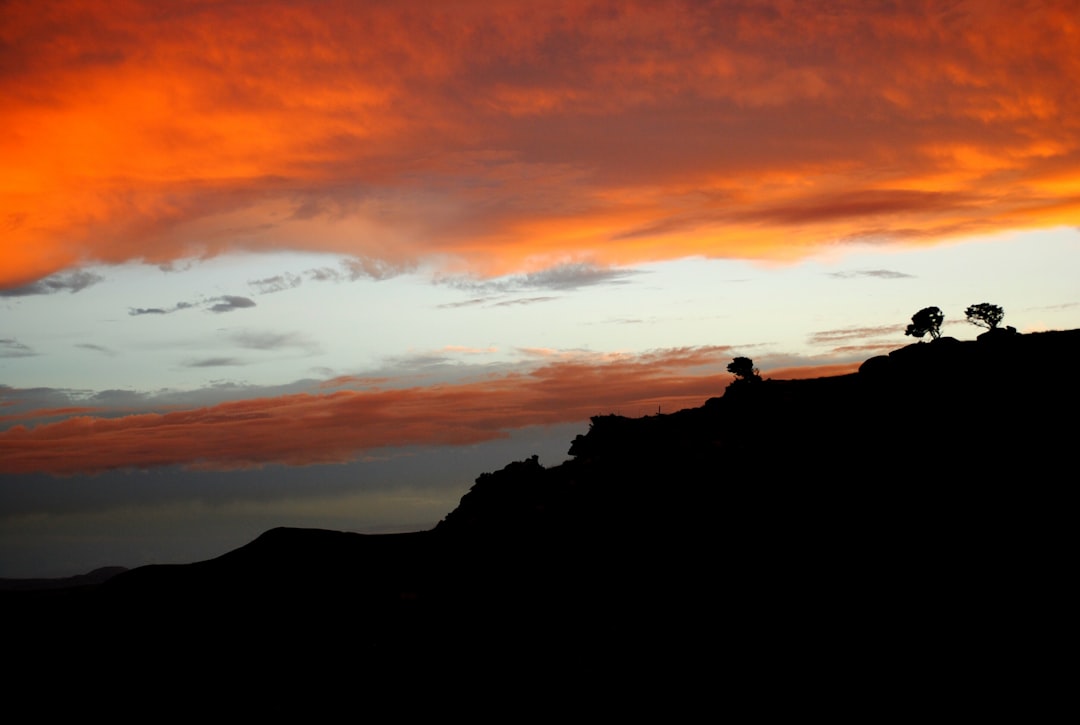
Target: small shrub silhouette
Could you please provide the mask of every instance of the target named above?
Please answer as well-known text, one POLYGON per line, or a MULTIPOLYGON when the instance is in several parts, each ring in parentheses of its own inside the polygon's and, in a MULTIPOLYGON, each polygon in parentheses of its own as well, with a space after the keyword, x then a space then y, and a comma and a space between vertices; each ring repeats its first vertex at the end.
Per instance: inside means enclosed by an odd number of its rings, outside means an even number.
POLYGON ((968 307, 965 312, 966 318, 969 323, 992 330, 996 329, 1001 322, 1004 316, 1004 311, 1002 307, 988 303, 979 303, 968 307))
POLYGON ((761 380, 758 369, 754 367, 752 359, 745 357, 736 357, 727 367, 727 371, 736 377, 735 382, 757 382, 761 380))
POLYGON ((905 331, 905 335, 921 338, 929 333, 932 339, 937 340, 941 335, 940 328, 944 318, 944 315, 938 307, 927 307, 916 313, 912 318, 912 323, 908 325, 905 331))

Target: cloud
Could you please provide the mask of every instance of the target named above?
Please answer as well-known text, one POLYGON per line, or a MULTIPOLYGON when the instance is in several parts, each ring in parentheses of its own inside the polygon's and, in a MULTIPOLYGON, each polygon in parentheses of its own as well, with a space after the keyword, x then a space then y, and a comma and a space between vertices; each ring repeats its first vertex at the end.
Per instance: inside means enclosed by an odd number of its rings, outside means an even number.
POLYGON ((842 279, 848 279, 866 277, 885 279, 897 279, 914 278, 914 275, 889 270, 879 269, 874 270, 865 270, 845 271, 828 273, 830 276, 842 279))
POLYGON ((353 282, 361 279, 382 280, 396 276, 412 269, 415 265, 404 263, 393 263, 382 259, 367 257, 349 257, 340 261, 338 268, 328 267, 313 268, 305 271, 304 275, 309 279, 316 282, 353 282))
POLYGON ((356 459, 364 451, 391 446, 432 445, 464 445, 506 437, 511 429, 587 420, 593 414, 615 412, 632 415, 655 412, 658 406, 668 412, 702 404, 707 397, 720 394, 730 377, 722 370, 731 350, 721 347, 662 349, 637 356, 568 354, 561 358, 548 358, 535 368, 479 377, 475 380, 424 387, 381 388, 376 377, 361 380, 362 389, 340 389, 353 381, 342 377, 332 382, 339 387, 329 394, 294 394, 229 401, 195 409, 103 416, 77 415, 33 426, 15 425, 0 433, 0 473, 92 473, 115 469, 181 465, 193 468, 226 469, 255 467, 272 463, 292 465, 344 462, 356 459))
POLYGON ((551 296, 537 296, 539 297, 521 298, 501 301, 493 303, 494 305, 503 307, 508 306, 513 306, 526 305, 551 301, 558 299, 558 298, 551 296))
POLYGON ((472 278, 451 278, 443 280, 446 284, 466 291, 491 294, 503 294, 538 289, 557 291, 568 291, 590 286, 610 284, 626 284, 631 277, 642 273, 637 270, 606 268, 586 263, 567 263, 525 274, 486 280, 480 280, 472 278))
POLYGON ((817 345, 830 345, 842 341, 878 337, 887 335, 894 336, 903 332, 905 325, 885 325, 881 326, 853 327, 814 332, 809 339, 810 344, 817 345))
POLYGON ((488 297, 483 297, 481 298, 475 298, 463 301, 447 303, 443 303, 437 306, 440 309, 452 309, 464 307, 477 306, 485 304, 492 299, 488 297))
POLYGON ((874 355, 886 354, 897 348, 896 342, 879 342, 856 345, 843 345, 832 348, 830 353, 835 355, 850 356, 856 356, 863 360, 874 355))
POLYGON ((747 212, 747 218, 772 221, 788 225, 801 225, 838 220, 876 218, 900 214, 951 211, 987 203, 987 199, 967 193, 951 193, 902 189, 875 189, 805 197, 794 203, 760 208, 747 212))
POLYGON ((538 288, 556 290, 573 290, 581 287, 605 284, 622 284, 627 282, 628 278, 641 273, 635 270, 602 268, 589 264, 578 263, 560 265, 528 274, 518 280, 521 288, 538 288))
POLYGON ((116 355, 115 351, 100 345, 88 343, 84 343, 80 344, 76 344, 76 347, 101 353, 110 356, 114 356, 116 355))
POLYGON ((407 264, 396 264, 382 259, 369 257, 350 257, 341 262, 351 282, 362 278, 369 278, 375 280, 381 280, 390 278, 410 269, 415 265, 407 264))
POLYGON ((207 298, 197 303, 180 301, 168 308, 155 307, 147 308, 129 308, 128 314, 132 316, 155 315, 162 315, 171 314, 178 311, 192 309, 202 306, 215 313, 224 313, 256 306, 255 302, 247 297, 231 295, 224 295, 207 298))
POLYGON ((861 361, 850 363, 839 363, 790 367, 782 367, 770 369, 763 377, 781 380, 790 380, 813 379, 824 377, 835 377, 855 373, 861 365, 861 361))
POLYGON ((180 301, 173 306, 168 308, 129 308, 129 316, 158 315, 170 314, 180 310, 191 309, 196 306, 191 303, 180 301))
POLYGON ((302 277, 289 273, 256 280, 252 280, 247 283, 255 288, 259 294, 270 294, 298 287, 303 282, 302 277))
POLYGON ((230 339, 235 343, 246 349, 273 351, 285 349, 301 349, 310 354, 318 352, 319 348, 318 344, 307 336, 300 333, 281 333, 262 331, 240 331, 231 335, 230 339))
MULTIPOLYGON (((919 245, 964 235, 1075 224, 1080 211, 1080 101, 1074 1, 964 3, 856 4, 843 13, 789 11, 787 0, 709 4, 636 0, 440 5, 414 0, 366 5, 360 15, 347 6, 273 0, 254 16, 230 2, 199 4, 174 13, 153 14, 137 3, 118 8, 44 0, 29 5, 6 3, 0 9, 3 121, 17 132, 4 147, 0 214, 5 262, 0 283, 8 296, 74 291, 78 283, 49 284, 57 272, 87 264, 137 261, 164 266, 232 251, 300 250, 349 255, 355 262, 300 275, 307 280, 379 279, 427 264, 446 274, 500 277, 531 274, 582 258, 614 270, 647 261, 695 256, 788 260, 848 239, 919 245)), ((534 279, 542 289, 571 289, 585 277, 534 279)), ((254 281, 261 294, 288 288, 292 279, 254 281)))
POLYGON ((5 289, 0 287, 0 297, 17 297, 54 294, 65 291, 74 294, 105 279, 100 275, 83 270, 79 270, 66 275, 60 274, 48 277, 27 285, 5 289))
POLYGON ((16 358, 36 356, 36 353, 32 349, 12 338, 0 339, 0 358, 16 358))
POLYGON ((445 352, 450 353, 472 355, 490 354, 498 352, 498 348, 494 346, 490 346, 485 348, 479 348, 456 345, 449 345, 442 348, 445 352))
POLYGON ((256 306, 255 302, 249 298, 238 296, 226 295, 224 296, 210 298, 209 302, 213 304, 209 308, 211 312, 220 313, 230 312, 239 309, 248 308, 256 306))
POLYGON ((184 364, 185 367, 194 368, 218 367, 231 366, 241 366, 246 364, 245 362, 236 358, 228 357, 212 357, 188 362, 184 364))

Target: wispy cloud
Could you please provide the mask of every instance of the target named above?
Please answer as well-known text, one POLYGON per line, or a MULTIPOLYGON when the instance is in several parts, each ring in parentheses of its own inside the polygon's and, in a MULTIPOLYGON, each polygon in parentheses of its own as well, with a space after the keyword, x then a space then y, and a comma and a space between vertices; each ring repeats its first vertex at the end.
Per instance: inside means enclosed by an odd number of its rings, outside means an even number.
POLYGON ((828 273, 832 277, 843 279, 864 278, 864 277, 884 279, 901 279, 914 278, 914 275, 904 273, 890 270, 880 269, 862 270, 844 271, 828 273))
POLYGON ((83 349, 89 350, 110 356, 115 356, 116 352, 104 346, 90 343, 83 343, 79 344, 76 344, 76 347, 83 349))
POLYGON ((37 354, 29 347, 10 337, 5 339, 0 339, 0 358, 17 358, 34 356, 37 354))
POLYGON ((457 277, 443 280, 446 284, 469 292, 487 294, 505 294, 539 289, 555 291, 570 291, 590 286, 627 283, 635 276, 642 273, 638 270, 602 267, 586 263, 572 263, 559 265, 534 272, 491 279, 481 279, 457 277))
POLYGON ((179 302, 170 307, 164 308, 155 307, 151 308, 129 308, 129 316, 155 315, 161 315, 170 314, 177 311, 191 309, 195 307, 192 303, 184 302, 179 302))
POLYGON ((904 325, 885 325, 881 326, 841 328, 814 332, 809 339, 810 344, 817 345, 833 345, 839 342, 878 337, 889 335, 895 337, 898 333, 902 336, 904 325))
POLYGON ((572 290, 588 286, 615 284, 625 284, 633 277, 642 273, 637 270, 608 268, 582 263, 560 265, 511 279, 510 284, 518 283, 522 289, 537 288, 555 290, 572 290))
POLYGON ((450 345, 443 348, 446 353, 473 355, 490 354, 498 352, 498 348, 494 346, 490 346, 485 348, 479 348, 456 345, 450 345))
POLYGON ((245 330, 231 334, 230 339, 236 344, 247 349, 266 351, 275 351, 287 349, 299 349, 311 354, 318 352, 319 348, 318 344, 308 336, 296 332, 282 333, 266 331, 255 331, 245 330))
POLYGON ((269 294, 295 288, 301 284, 303 280, 301 276, 289 273, 286 273, 257 280, 252 280, 247 283, 260 294, 269 294))
POLYGON ((223 295, 206 298, 197 303, 181 301, 170 307, 131 307, 127 313, 131 316, 160 315, 172 314, 179 311, 195 309, 203 307, 213 313, 225 313, 240 309, 255 307, 256 303, 248 297, 232 295, 223 295))
POLYGON ((82 270, 66 274, 60 274, 51 276, 26 285, 5 289, 0 287, 0 297, 18 297, 55 294, 61 292, 76 293, 102 281, 104 277, 94 273, 82 270))
POLYGON ((551 296, 537 296, 539 297, 519 298, 499 301, 492 304, 499 307, 527 305, 546 302, 554 300, 558 298, 551 296))
POLYGON ((438 309, 453 309, 465 307, 479 306, 492 301, 492 298, 488 297, 482 297, 456 302, 438 304, 438 309))
POLYGON ((887 342, 883 341, 875 343, 868 343, 857 345, 841 345, 833 348, 830 352, 832 355, 857 356, 863 358, 878 354, 884 354, 896 349, 898 345, 894 342, 887 342))
POLYGON ((373 257, 365 257, 350 256, 339 260, 337 267, 315 267, 298 272, 285 272, 257 280, 248 280, 247 284, 251 285, 257 294, 266 295, 293 290, 307 280, 311 282, 354 282, 358 280, 386 280, 413 269, 415 265, 400 263, 392 263, 386 260, 373 257))
POLYGON ((302 275, 313 282, 354 282, 361 279, 382 280, 396 276, 412 269, 415 265, 408 263, 396 263, 372 257, 349 257, 340 261, 338 267, 321 267, 306 270, 302 275))
POLYGON ((247 364, 245 361, 231 357, 211 357, 191 361, 184 363, 184 367, 195 368, 223 367, 240 366, 247 364))

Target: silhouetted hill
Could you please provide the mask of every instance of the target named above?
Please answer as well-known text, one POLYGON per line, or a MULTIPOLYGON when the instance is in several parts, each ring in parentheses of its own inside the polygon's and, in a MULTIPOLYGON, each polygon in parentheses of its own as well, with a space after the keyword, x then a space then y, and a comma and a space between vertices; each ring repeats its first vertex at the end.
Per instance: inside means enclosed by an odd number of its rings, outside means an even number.
POLYGON ((33 610, 80 632, 106 621, 118 637, 154 611, 154 647, 194 647, 223 639, 295 648, 312 657, 332 649, 379 661, 424 660, 465 652, 507 662, 559 660, 563 666, 670 667, 686 675, 700 657, 724 663, 724 678, 754 686, 798 672, 804 678, 834 677, 869 692, 882 685, 876 678, 921 682, 926 689, 957 685, 957 667, 994 681, 1056 634, 1067 526, 1080 381, 1074 364, 1080 354, 1080 330, 917 343, 867 361, 856 374, 814 380, 742 382, 696 409, 636 419, 600 415, 571 443, 571 460, 547 469, 534 457, 482 475, 456 508, 431 531, 389 536, 278 528, 217 559, 181 566, 145 566, 121 574, 82 596, 36 599, 33 610))
POLYGON ((123 567, 101 567, 86 574, 60 578, 1 579, 0 580, 0 592, 7 591, 36 591, 71 588, 101 584, 114 576, 128 570, 123 567))

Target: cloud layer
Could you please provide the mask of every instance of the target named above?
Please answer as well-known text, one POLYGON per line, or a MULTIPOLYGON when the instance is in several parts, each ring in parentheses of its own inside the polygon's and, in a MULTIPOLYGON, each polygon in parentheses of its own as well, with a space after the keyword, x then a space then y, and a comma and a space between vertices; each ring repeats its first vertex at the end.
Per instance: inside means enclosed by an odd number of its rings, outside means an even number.
MULTIPOLYGON (((597 359, 578 357, 553 361, 529 371, 488 376, 472 382, 407 388, 371 387, 373 380, 334 379, 330 393, 297 394, 229 401, 195 409, 132 414, 88 408, 52 408, 18 414, 17 424, 0 433, 0 474, 50 473, 59 475, 175 465, 198 469, 238 469, 273 463, 300 465, 347 462, 368 451, 389 446, 466 445, 506 436, 511 429, 587 420, 592 415, 619 412, 633 416, 701 405, 709 396, 720 395, 732 376, 719 372, 732 353, 727 347, 664 350, 644 355, 597 359), (339 389, 353 383, 365 389, 339 389)), ((850 372, 854 365, 799 369, 798 377, 850 372)))
MULTIPOLYGON (((571 261, 621 265, 691 255, 792 258, 838 240, 919 242, 1006 229, 1077 223, 1080 217, 1079 9, 1073 0, 1022 3, 997 1, 806 5, 785 0, 716 3, 627 1, 318 3, 42 2, 0 5, 0 89, 6 133, 0 141, 0 287, 15 295, 76 289, 73 277, 54 288, 40 281, 77 264, 140 260, 157 264, 229 251, 297 249, 341 253, 363 261, 349 273, 379 278, 420 263, 483 275, 525 274, 571 261)), ((253 281, 261 293, 289 287, 295 278, 253 281)))

